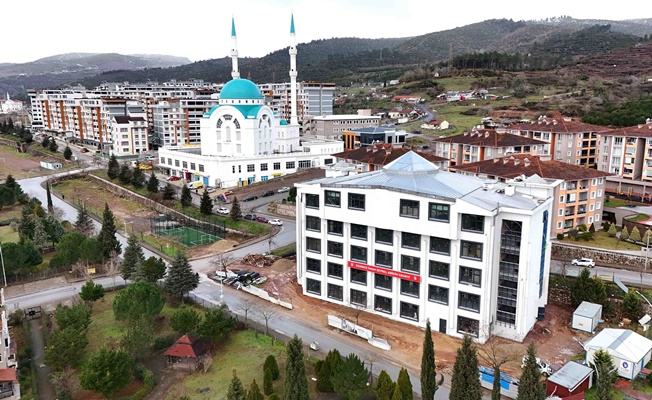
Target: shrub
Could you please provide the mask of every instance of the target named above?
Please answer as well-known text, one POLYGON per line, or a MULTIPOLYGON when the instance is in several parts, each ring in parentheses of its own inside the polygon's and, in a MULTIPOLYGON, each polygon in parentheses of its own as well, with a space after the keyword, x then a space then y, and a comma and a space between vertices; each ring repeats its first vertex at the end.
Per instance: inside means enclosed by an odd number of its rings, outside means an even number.
POLYGON ((630 234, 630 240, 636 243, 641 241, 641 237, 639 229, 635 226, 632 230, 630 234))
POLYGON ((562 233, 558 233, 557 236, 557 240, 563 240, 564 238, 564 234, 562 233))
POLYGON ((173 345, 175 341, 174 335, 168 335, 166 336, 158 337, 154 340, 153 349, 155 351, 167 348, 173 345))
POLYGON ((602 228, 604 232, 608 232, 610 230, 611 226, 612 225, 608 222, 605 222, 602 224, 602 228))
POLYGON ((629 238, 629 234, 628 230, 626 226, 623 226, 623 228, 621 232, 620 238, 623 240, 628 240, 629 238))
POLYGON ((616 237, 617 231, 616 225, 612 224, 609 228, 607 233, 609 237, 616 237))
POLYGON ((275 355, 270 355, 266 358, 263 369, 269 369, 272 375, 272 380, 277 380, 280 376, 280 372, 277 361, 276 360, 274 356, 275 355))

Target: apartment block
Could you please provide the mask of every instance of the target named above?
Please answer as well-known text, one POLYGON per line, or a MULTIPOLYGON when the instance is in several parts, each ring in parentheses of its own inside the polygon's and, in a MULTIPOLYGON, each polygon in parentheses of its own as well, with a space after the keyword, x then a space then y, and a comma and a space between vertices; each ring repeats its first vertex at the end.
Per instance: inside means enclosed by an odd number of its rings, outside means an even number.
POLYGON ((327 178, 297 184, 297 279, 305 295, 348 307, 360 308, 389 319, 421 327, 429 320, 436 331, 453 336, 473 335, 479 342, 485 342, 492 334, 522 342, 547 303, 550 250, 549 238, 554 188, 562 181, 537 178, 491 184, 476 178, 441 170, 414 152, 409 152, 379 170, 360 174, 327 178))
MULTIPOLYGON (((0 313, 0 376, 0 399, 17 400, 21 398, 20 385, 17 376, 17 351, 15 343, 11 339, 6 311, 2 310, 0 313)), ((4 296, 3 292, 0 296, 4 303, 4 296)))
POLYGON ((148 131, 146 122, 144 116, 114 116, 112 121, 111 128, 112 137, 111 141, 112 145, 111 154, 120 157, 141 153, 149 150, 148 131))
POLYGON ((549 151, 555 160, 577 165, 588 166, 594 166, 598 160, 599 137, 600 133, 608 130, 608 128, 584 123, 568 118, 550 118, 543 116, 536 121, 521 123, 502 128, 497 128, 497 132, 506 133, 537 139, 550 143, 549 151))
MULTIPOLYGON (((299 122, 303 123, 312 116, 333 115, 333 94, 335 90, 335 84, 323 82, 297 82, 297 115, 299 122)), ((291 113, 291 86, 289 82, 284 83, 275 83, 259 84, 258 86, 264 96, 264 101, 266 105, 270 107, 277 116, 283 119, 289 120, 291 113)))
POLYGON ((450 167, 450 171, 485 179, 494 179, 504 182, 508 180, 518 180, 522 181, 528 177, 536 176, 546 179, 563 180, 561 184, 555 187, 552 211, 552 234, 565 233, 571 229, 575 229, 581 225, 589 226, 594 223, 597 229, 601 222, 608 173, 585 167, 552 160, 550 156, 533 156, 520 154, 485 161, 450 167))
POLYGON ((350 131, 361 128, 373 128, 378 127, 381 119, 381 116, 369 116, 348 114, 346 115, 330 115, 316 116, 306 120, 303 125, 303 134, 304 136, 335 140, 342 139, 342 132, 346 131, 350 131))

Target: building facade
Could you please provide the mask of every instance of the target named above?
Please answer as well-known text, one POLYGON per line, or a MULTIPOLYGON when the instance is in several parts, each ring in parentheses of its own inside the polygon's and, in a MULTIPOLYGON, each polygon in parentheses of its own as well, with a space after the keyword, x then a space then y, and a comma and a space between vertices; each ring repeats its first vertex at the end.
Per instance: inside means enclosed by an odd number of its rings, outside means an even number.
POLYGON ((378 127, 381 119, 381 116, 368 116, 347 114, 349 115, 330 115, 316 116, 306 120, 303 126, 303 132, 304 136, 335 140, 341 140, 343 131, 351 131, 359 128, 378 127))
MULTIPOLYGON (((297 82, 297 117, 300 123, 304 123, 311 117, 333 114, 333 96, 335 89, 335 83, 319 82, 297 82)), ((270 83, 258 85, 265 98, 265 104, 269 106, 278 117, 289 120, 291 115, 291 85, 288 81, 287 83, 270 83)))
POLYGON ((378 171, 323 179, 297 184, 297 279, 305 295, 349 307, 360 308, 387 318, 422 327, 430 320, 435 330, 458 338, 468 333, 482 343, 493 334, 521 342, 533 326, 540 311, 547 303, 550 250, 549 238, 553 189, 562 182, 534 178, 519 182, 489 184, 473 177, 466 177, 441 170, 412 151, 378 171))

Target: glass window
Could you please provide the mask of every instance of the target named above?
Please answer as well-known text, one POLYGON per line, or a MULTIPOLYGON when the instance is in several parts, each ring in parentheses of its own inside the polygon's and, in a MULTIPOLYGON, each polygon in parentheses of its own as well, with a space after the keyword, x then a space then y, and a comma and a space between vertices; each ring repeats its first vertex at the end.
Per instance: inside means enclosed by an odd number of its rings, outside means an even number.
POLYGON ((392 291, 392 283, 393 279, 392 277, 380 274, 373 274, 375 275, 374 280, 374 286, 377 288, 385 290, 392 291))
POLYGON ((416 274, 420 274, 420 258, 406 255, 401 255, 401 271, 411 272, 416 274))
POLYGON ((377 312, 378 311, 391 314, 392 312, 392 300, 393 299, 382 296, 375 295, 375 303, 374 308, 377 312))
POLYGON ((419 293, 420 283, 406 280, 401 280, 401 286, 400 290, 402 294, 414 297, 419 297, 419 293))
POLYGON ((432 260, 430 260, 429 265, 429 276, 432 277, 447 280, 449 280, 449 271, 450 267, 448 263, 441 262, 432 260))
POLYGON ((367 248, 352 245, 351 248, 351 260, 366 263, 367 261, 367 248))
POLYGON ((200 172, 204 172, 204 165, 202 164, 200 164, 198 165, 199 169, 200 172))
POLYGON ((307 251, 319 253, 321 253, 321 240, 317 238, 307 237, 306 238, 306 247, 307 251))
POLYGON ((429 203, 429 213, 428 217, 430 221, 431 220, 449 222, 450 214, 450 206, 446 204, 434 203, 429 203))
POLYGON ((392 268, 393 266, 393 254, 390 252, 380 250, 376 250, 375 253, 375 265, 385 267, 392 268))
POLYGON ((295 163, 294 161, 287 161, 286 164, 286 169, 294 169, 296 164, 295 163))
POLYGON ((457 321, 457 333, 467 334, 471 336, 478 337, 479 331, 479 322, 480 321, 461 316, 458 316, 457 321))
POLYGON ((363 240, 367 240, 368 228, 366 225, 351 224, 351 238, 353 238, 363 240))
POLYGON ((334 299, 339 301, 343 301, 343 290, 342 286, 329 283, 327 285, 327 294, 328 298, 334 299))
POLYGON ((340 264, 329 262, 328 261, 327 266, 328 271, 327 272, 329 277, 333 277, 335 278, 342 279, 343 277, 343 266, 340 264))
POLYGON ((328 206, 336 207, 340 207, 341 200, 340 197, 340 192, 338 191, 334 191, 326 190, 325 193, 325 204, 328 206))
POLYGON ((448 239, 436 237, 430 237, 430 252, 443 254, 450 255, 450 240, 448 239))
POLYGON ((365 285, 367 284, 367 272, 365 271, 355 269, 351 268, 350 270, 351 282, 352 282, 365 285))
POLYGON ((400 216, 414 218, 419 218, 419 201, 400 199, 400 216))
POLYGON ((468 293, 460 291, 459 293, 458 308, 479 312, 480 310, 480 296, 475 294, 468 293))
POLYGON ((478 260, 482 260, 482 245, 481 243, 466 241, 461 241, 460 257, 478 260))
POLYGON ((449 289, 442 287, 434 285, 429 285, 428 296, 428 300, 434 302, 444 304, 448 304, 449 289))
POLYGON ((387 244, 392 245, 393 243, 393 230, 384 229, 378 228, 376 228, 376 242, 379 243, 387 244))
POLYGON ((320 232, 321 228, 321 220, 319 217, 311 216, 306 216, 306 230, 320 232))
POLYGON ((462 231, 469 231, 481 233, 484 231, 484 221, 485 217, 483 216, 467 214, 462 214, 462 231))
POLYGON ((405 232, 402 232, 402 240, 401 247, 406 248, 420 250, 420 246, 421 236, 422 235, 405 232))
POLYGON ((247 172, 255 172, 255 165, 253 164, 248 164, 247 167, 247 172))
POLYGON ((367 294, 366 292, 354 289, 350 289, 350 303, 352 304, 359 305, 365 307, 367 306, 367 294))
POLYGON ((321 273, 321 261, 316 259, 310 258, 306 258, 306 270, 310 272, 313 272, 319 274, 321 273))
POLYGON ((319 195, 315 194, 306 194, 306 199, 305 197, 306 203, 306 207, 311 208, 319 209, 319 195))
POLYGON ((307 278, 307 284, 306 291, 314 294, 321 295, 321 282, 313 279, 307 278))
POLYGON ((331 241, 327 241, 327 249, 328 253, 326 253, 330 256, 339 257, 343 257, 343 244, 338 242, 331 241))
POLYGON ((418 321, 419 319, 419 306, 412 304, 404 302, 400 302, 400 316, 407 319, 418 321))
POLYGON ((268 171, 268 164, 266 163, 261 163, 260 166, 260 171, 268 171))
POLYGON ((273 165, 274 170, 280 170, 281 168, 281 163, 279 162, 274 162, 273 165))
POLYGON ((349 193, 348 196, 348 208, 350 209, 361 210, 365 210, 365 195, 363 194, 353 193, 349 193))
POLYGON ((339 221, 329 220, 327 222, 327 232, 330 234, 339 235, 339 236, 343 235, 343 222, 339 221))
POLYGON ((186 168, 186 169, 188 168, 188 164, 187 161, 182 161, 182 168, 186 168))
POLYGON ((191 170, 195 170, 196 168, 196 167, 195 163, 190 163, 190 168, 191 170))
POLYGON ((473 286, 481 286, 481 270, 473 268, 465 267, 461 266, 460 269, 459 282, 469 284, 473 286))

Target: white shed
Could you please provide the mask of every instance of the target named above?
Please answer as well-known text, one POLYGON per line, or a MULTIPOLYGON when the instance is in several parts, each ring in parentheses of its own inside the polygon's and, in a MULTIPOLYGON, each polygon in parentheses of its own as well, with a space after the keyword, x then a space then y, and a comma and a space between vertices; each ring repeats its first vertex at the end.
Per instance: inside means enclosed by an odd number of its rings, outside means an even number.
POLYGON ((611 355, 613 363, 617 370, 619 376, 628 379, 633 380, 650 361, 652 353, 652 341, 639 334, 627 329, 617 329, 609 328, 603 330, 583 345, 586 352, 586 360, 587 364, 592 364, 595 351, 602 349, 606 351, 611 355))
POLYGON ((602 305, 583 301, 573 313, 571 328, 591 333, 593 332, 601 319, 602 305))

